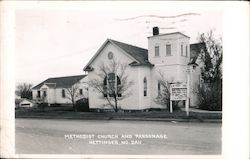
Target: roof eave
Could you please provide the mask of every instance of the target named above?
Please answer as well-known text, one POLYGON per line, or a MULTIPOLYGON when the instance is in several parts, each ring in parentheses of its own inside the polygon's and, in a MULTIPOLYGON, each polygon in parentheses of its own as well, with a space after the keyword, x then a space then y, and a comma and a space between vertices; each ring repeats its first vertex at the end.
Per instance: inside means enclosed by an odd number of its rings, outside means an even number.
POLYGON ((154 37, 167 35, 176 34, 180 34, 190 39, 190 37, 180 32, 174 32, 172 33, 168 33, 155 35, 147 37, 147 38, 151 38, 154 37))
POLYGON ((128 65, 133 66, 148 66, 153 67, 154 65, 150 63, 131 63, 128 65))

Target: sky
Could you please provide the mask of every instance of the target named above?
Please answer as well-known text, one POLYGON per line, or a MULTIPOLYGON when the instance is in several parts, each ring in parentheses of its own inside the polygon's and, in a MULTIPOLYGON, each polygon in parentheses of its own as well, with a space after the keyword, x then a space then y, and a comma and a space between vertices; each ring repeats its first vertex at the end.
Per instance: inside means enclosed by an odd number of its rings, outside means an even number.
POLYGON ((102 4, 94 3, 96 4, 87 3, 82 5, 82 7, 52 7, 44 6, 33 8, 17 9, 15 13, 15 77, 16 83, 26 82, 35 85, 51 77, 56 77, 76 75, 80 75, 84 73, 83 68, 105 41, 108 38, 116 40, 148 49, 147 37, 152 35, 152 27, 157 26, 160 28, 160 33, 181 32, 190 36, 190 43, 196 43, 199 33, 205 33, 212 29, 218 37, 222 36, 223 12, 220 5, 201 5, 197 6, 190 3, 171 3, 157 2, 153 4, 142 3, 127 4, 112 2, 102 2, 102 4))

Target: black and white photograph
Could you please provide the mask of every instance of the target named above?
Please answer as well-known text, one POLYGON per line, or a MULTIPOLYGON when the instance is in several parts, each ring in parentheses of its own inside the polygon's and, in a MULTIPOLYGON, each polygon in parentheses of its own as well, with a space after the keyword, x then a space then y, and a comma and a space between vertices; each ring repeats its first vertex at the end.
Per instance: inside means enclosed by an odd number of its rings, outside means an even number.
MULTIPOLYGON (((223 144, 228 138, 224 136, 228 123, 224 119, 229 116, 224 114, 226 108, 224 85, 227 74, 224 63, 225 51, 225 25, 226 13, 224 3, 212 3, 206 2, 207 6, 192 2, 181 3, 177 2, 152 1, 146 2, 142 1, 132 2, 127 1, 75 2, 69 3, 61 1, 43 2, 39 1, 10 6, 15 8, 11 15, 14 32, 10 35, 14 41, 12 58, 13 64, 11 76, 12 82, 12 102, 13 134, 13 138, 9 143, 15 158, 61 158, 103 158, 207 158, 228 158, 224 155, 223 144)), ((247 145, 241 150, 246 152, 247 145)))

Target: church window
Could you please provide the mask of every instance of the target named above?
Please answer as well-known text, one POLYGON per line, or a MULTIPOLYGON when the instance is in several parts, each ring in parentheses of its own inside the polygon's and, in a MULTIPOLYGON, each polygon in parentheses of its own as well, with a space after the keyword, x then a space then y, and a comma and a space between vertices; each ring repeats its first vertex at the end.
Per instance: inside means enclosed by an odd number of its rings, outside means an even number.
POLYGON ((122 87, 121 89, 121 83, 120 78, 113 73, 109 73, 104 79, 103 84, 103 91, 104 97, 113 97, 115 96, 120 97, 122 96, 121 91, 122 87))
POLYGON ((144 96, 147 96, 147 81, 146 76, 143 81, 143 91, 144 89, 143 93, 144 91, 144 96))
POLYGON ((109 60, 113 59, 113 54, 114 53, 110 52, 108 54, 108 59, 111 59, 109 60))
POLYGON ((188 46, 186 44, 186 55, 185 55, 187 58, 188 54, 188 46))
POLYGON ((158 96, 162 95, 161 94, 161 84, 159 80, 158 82, 158 96))
POLYGON ((166 56, 170 56, 171 54, 171 46, 172 45, 168 44, 166 46, 166 56))
POLYGON ((159 52, 159 46, 155 46, 155 56, 159 56, 160 55, 159 52))

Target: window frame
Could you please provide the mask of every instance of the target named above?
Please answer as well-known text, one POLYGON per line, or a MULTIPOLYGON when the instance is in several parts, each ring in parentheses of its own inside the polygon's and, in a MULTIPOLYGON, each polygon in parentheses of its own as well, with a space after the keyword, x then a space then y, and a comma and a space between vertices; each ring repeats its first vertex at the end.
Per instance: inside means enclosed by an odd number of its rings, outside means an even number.
POLYGON ((47 97, 47 91, 45 89, 43 92, 43 97, 47 97))
POLYGON ((158 96, 162 95, 161 94, 161 82, 159 80, 157 84, 158 96))
POLYGON ((186 45, 186 57, 188 57, 188 45, 186 45))
MULTIPOLYGON (((110 73, 104 78, 103 85, 103 93, 104 97, 113 97, 113 94, 108 93, 111 91, 109 89, 110 85, 109 87, 110 83, 108 81, 108 77, 110 74, 114 74, 115 73, 110 73)), ((116 78, 112 79, 114 82, 115 89, 115 93, 117 97, 122 97, 122 92, 121 94, 119 90, 121 86, 121 81, 119 77, 116 75, 113 76, 116 78)))
POLYGON ((181 44, 181 56, 184 56, 183 49, 183 44, 181 44))
POLYGON ((62 89, 62 95, 61 93, 62 97, 62 98, 66 98, 65 89, 62 89))
POLYGON ((83 95, 83 89, 79 89, 79 95, 83 95))
POLYGON ((172 55, 171 50, 171 44, 166 44, 166 56, 171 56, 172 55), (168 54, 168 45, 170 50, 168 54))
POLYGON ((155 57, 160 57, 160 49, 159 45, 156 45, 154 48, 155 53, 155 57), (157 51, 155 50, 158 50, 158 55, 156 55, 157 51))
POLYGON ((144 97, 147 96, 147 79, 148 78, 144 77, 143 82, 143 93, 144 97))
POLYGON ((41 91, 39 89, 37 92, 37 98, 41 98, 41 91))

